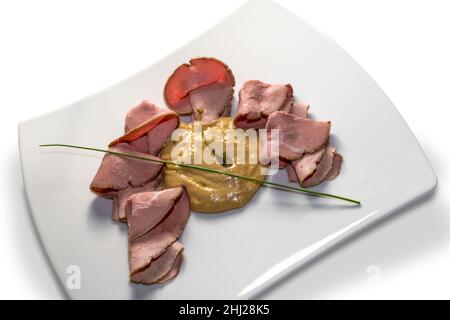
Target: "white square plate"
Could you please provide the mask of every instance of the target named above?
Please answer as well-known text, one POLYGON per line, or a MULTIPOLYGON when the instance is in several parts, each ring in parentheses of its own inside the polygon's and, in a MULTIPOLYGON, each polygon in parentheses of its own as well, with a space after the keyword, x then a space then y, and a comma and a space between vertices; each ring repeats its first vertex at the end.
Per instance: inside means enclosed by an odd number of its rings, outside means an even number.
POLYGON ((144 71, 104 91, 49 114, 20 124, 19 128, 22 169, 27 196, 36 225, 46 251, 62 284, 66 283, 68 266, 76 265, 81 268, 81 289, 68 291, 71 298, 141 298, 146 299, 251 298, 314 258, 370 225, 423 196, 435 188, 437 179, 415 138, 389 99, 359 65, 335 43, 300 19, 272 2, 259 0, 249 2, 223 21, 193 41, 144 71), (334 181, 321 185, 320 190, 362 200, 362 206, 357 207, 326 199, 315 198, 263 188, 245 208, 228 214, 216 215, 193 214, 182 237, 185 248, 185 260, 178 278, 163 286, 142 286, 129 283, 128 276, 126 226, 111 222, 111 202, 96 197, 87 189, 103 155, 79 151, 38 149, 39 144, 56 142, 102 147, 122 133, 124 117, 130 107, 145 98, 164 106, 162 94, 164 83, 175 67, 195 56, 210 56, 219 58, 231 67, 236 77, 238 91, 245 80, 256 79, 274 83, 291 83, 299 100, 309 102, 314 118, 332 121, 333 142, 345 159, 341 175, 334 181))

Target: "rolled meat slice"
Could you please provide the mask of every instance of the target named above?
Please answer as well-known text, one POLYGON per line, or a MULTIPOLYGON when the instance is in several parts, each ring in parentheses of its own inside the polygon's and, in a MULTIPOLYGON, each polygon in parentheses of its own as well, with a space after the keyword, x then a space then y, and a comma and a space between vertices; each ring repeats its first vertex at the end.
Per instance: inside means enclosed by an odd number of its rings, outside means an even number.
POLYGON ((326 146, 328 142, 331 124, 329 121, 325 122, 306 119, 281 111, 276 111, 269 115, 266 127, 268 130, 270 139, 270 131, 274 129, 279 129, 279 156, 290 161, 300 159, 305 153, 313 153, 326 146))
POLYGON ((331 170, 330 170, 325 178, 326 181, 329 181, 334 179, 339 175, 343 160, 343 158, 340 154, 336 153, 335 152, 334 156, 331 170))
POLYGON ((243 129, 252 128, 256 129, 265 127, 269 115, 274 112, 279 111, 283 111, 290 112, 293 104, 293 90, 291 84, 286 84, 282 85, 278 84, 270 84, 262 82, 258 80, 251 80, 244 83, 243 87, 239 93, 239 100, 237 114, 234 121, 236 126, 243 129))
POLYGON ((138 283, 146 284, 163 283, 174 277, 178 272, 182 260, 181 257, 184 246, 180 242, 176 241, 172 243, 162 255, 156 259, 144 270, 131 275, 131 281, 138 283), (173 274, 174 270, 174 267, 177 273, 173 274))
POLYGON ((123 142, 131 144, 135 150, 140 152, 154 155, 158 154, 164 144, 170 137, 172 133, 178 126, 180 122, 179 116, 174 112, 170 110, 161 108, 146 100, 144 101, 130 110, 127 114, 125 124, 125 134, 119 138, 110 143, 109 146, 113 146, 123 142))
POLYGON ((182 251, 177 257, 174 262, 171 269, 169 272, 158 280, 158 283, 163 284, 177 276, 177 274, 178 274, 183 260, 183 256, 182 251))
POLYGON ((326 158, 322 157, 317 161, 319 153, 325 154, 326 149, 331 150, 333 147, 328 148, 328 147, 320 150, 315 153, 306 155, 302 158, 293 162, 289 165, 287 167, 288 178, 290 182, 295 182, 299 183, 304 187, 310 187, 318 184, 324 181, 329 181, 334 179, 339 175, 343 160, 342 156, 335 152, 332 161, 331 168, 322 181, 320 181, 326 171, 329 167, 329 163, 330 155, 326 158), (317 154, 317 157, 313 156, 317 154), (305 160, 309 158, 309 161, 305 160), (319 170, 317 174, 315 172, 319 170))
MULTIPOLYGON (((179 198, 173 202, 173 193, 170 189, 158 191, 164 195, 165 202, 173 203, 172 208, 164 218, 155 226, 147 232, 143 233, 141 229, 137 232, 132 230, 139 227, 132 223, 129 224, 129 234, 134 235, 140 233, 144 234, 136 239, 129 239, 129 264, 131 276, 148 268, 151 264, 154 261, 164 253, 170 245, 174 243, 181 235, 188 220, 190 213, 190 207, 188 195, 183 188, 179 198)), ((148 203, 146 209, 141 208, 140 210, 146 210, 147 215, 152 215, 154 208, 148 203)), ((135 205, 132 202, 132 208, 135 205)), ((130 201, 135 201, 135 198, 130 201)))
MULTIPOLYGON (((162 169, 163 163, 152 162, 108 153, 104 156, 99 168, 90 185, 90 189, 99 196, 109 198, 117 198, 119 191, 124 190, 130 187, 134 188, 143 187, 152 181, 158 176, 162 169)), ((136 152, 133 147, 127 144, 122 143, 116 145, 109 150, 129 154, 156 160, 160 160, 159 158, 146 154, 136 152)))
POLYGON ((296 176, 301 185, 304 181, 315 173, 317 166, 320 162, 324 155, 327 148, 324 147, 315 152, 306 154, 301 158, 292 162, 292 166, 295 170, 296 176))
POLYGON ((190 60, 189 64, 183 64, 177 68, 167 81, 164 90, 164 98, 168 107, 180 115, 186 115, 194 112, 193 116, 195 120, 202 120, 199 115, 208 115, 206 119, 210 119, 215 116, 219 116, 223 114, 230 108, 230 104, 233 94, 233 88, 235 84, 235 79, 229 67, 221 61, 213 58, 198 58, 190 60))
MULTIPOLYGON (((332 146, 328 145, 324 154, 320 161, 317 165, 315 172, 310 176, 304 180, 300 182, 302 187, 306 187, 306 188, 315 186, 319 184, 324 181, 328 174, 331 170, 333 165, 333 161, 335 154, 336 149, 332 146)), ((297 176, 299 175, 299 171, 297 171, 297 176)))

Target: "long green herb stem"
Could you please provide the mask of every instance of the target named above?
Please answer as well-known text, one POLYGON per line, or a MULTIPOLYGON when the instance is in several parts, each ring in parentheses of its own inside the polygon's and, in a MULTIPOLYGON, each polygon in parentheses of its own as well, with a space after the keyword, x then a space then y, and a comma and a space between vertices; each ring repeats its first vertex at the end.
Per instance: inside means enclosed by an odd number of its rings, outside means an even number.
POLYGON ((289 185, 281 184, 269 181, 261 180, 246 176, 224 171, 212 169, 196 165, 176 163, 176 162, 165 160, 152 158, 110 150, 66 144, 43 144, 38 147, 57 147, 70 148, 107 153, 119 156, 160 163, 165 164, 174 165, 186 168, 229 176, 249 181, 260 184, 264 186, 270 187, 283 190, 296 192, 312 196, 321 197, 332 198, 352 203, 358 205, 362 204, 359 201, 346 197, 326 193, 295 187, 289 185))

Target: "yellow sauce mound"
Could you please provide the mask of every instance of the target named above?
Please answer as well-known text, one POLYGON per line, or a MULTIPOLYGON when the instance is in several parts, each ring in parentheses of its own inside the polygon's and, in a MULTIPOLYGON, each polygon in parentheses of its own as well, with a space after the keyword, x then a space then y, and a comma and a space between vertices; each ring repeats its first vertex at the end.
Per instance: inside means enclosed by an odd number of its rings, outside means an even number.
MULTIPOLYGON (((192 210, 197 212, 208 213, 218 213, 242 207, 249 201, 262 185, 235 177, 172 165, 166 165, 164 172, 165 188, 184 186, 188 193, 192 210)), ((191 164, 211 169, 247 176, 261 180, 266 180, 262 170, 263 166, 257 161, 253 164, 249 164, 249 157, 258 158, 257 150, 249 147, 250 139, 244 139, 245 152, 247 161, 243 164, 237 162, 238 152, 234 151, 232 158, 225 153, 226 143, 233 143, 236 151, 237 144, 243 141, 235 138, 230 142, 230 136, 225 134, 227 129, 234 129, 233 118, 226 117, 205 124, 197 122, 197 128, 201 129, 204 137, 210 136, 211 130, 222 132, 221 137, 215 136, 215 141, 223 143, 224 157, 228 157, 227 164, 222 164, 221 158, 216 156, 210 140, 204 138, 199 141, 200 134, 194 135, 194 123, 181 123, 180 128, 186 130, 183 139, 185 143, 182 149, 187 151, 183 154, 183 158, 190 157, 191 164), (198 154, 199 146, 218 160, 210 164, 204 161, 200 164, 194 162, 194 152, 198 154), (197 143, 193 142, 197 138, 197 143)), ((161 159, 173 161, 172 152, 180 141, 170 141, 162 148, 161 159)))

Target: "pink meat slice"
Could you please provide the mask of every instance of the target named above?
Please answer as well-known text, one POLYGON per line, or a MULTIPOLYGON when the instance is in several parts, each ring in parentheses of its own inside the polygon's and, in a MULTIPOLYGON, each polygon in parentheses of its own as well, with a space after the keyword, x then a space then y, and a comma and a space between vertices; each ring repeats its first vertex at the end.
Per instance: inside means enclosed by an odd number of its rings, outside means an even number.
POLYGON ((270 84, 262 82, 258 80, 251 80, 244 83, 243 87, 239 93, 239 100, 237 114, 234 121, 236 126, 240 128, 264 128, 267 121, 268 116, 275 111, 284 111, 289 112, 291 109, 293 101, 293 90, 291 84, 270 84))
POLYGON ((291 113, 305 119, 308 118, 309 105, 301 103, 294 103, 290 111, 290 113, 291 113))
MULTIPOLYGON (((328 144, 325 153, 322 158, 318 164, 314 174, 309 177, 302 182, 301 183, 302 187, 312 187, 317 185, 324 181, 328 174, 332 168, 333 162, 333 157, 334 159, 336 149, 328 144)), ((298 175, 298 170, 297 173, 298 175)))
POLYGON ((136 188, 129 187, 125 189, 118 191, 117 198, 113 199, 113 209, 112 220, 120 222, 126 222, 127 220, 126 207, 129 197, 137 193, 146 192, 150 191, 161 190, 162 186, 161 187, 162 181, 162 175, 161 174, 156 178, 150 182, 146 185, 142 187, 136 188))
POLYGON ((152 103, 147 100, 144 100, 139 104, 131 108, 128 112, 125 118, 125 122, 124 131, 126 133, 138 127, 143 123, 157 115, 165 110, 161 108, 152 103))
POLYGON ((230 68, 220 60, 213 58, 202 57, 200 58, 191 59, 188 64, 183 64, 179 66, 169 78, 166 83, 164 90, 164 98, 169 108, 170 108, 179 114, 188 114, 192 113, 192 108, 189 99, 189 94, 194 90, 216 83, 220 83, 225 84, 228 88, 233 88, 235 84, 235 78, 230 68))
MULTIPOLYGON (((298 180, 290 161, 282 158, 280 158, 279 161, 279 169, 287 169, 288 173, 289 181, 292 181, 297 182, 298 180)), ((295 103, 297 104, 293 104, 291 110, 288 112, 294 114, 302 118, 307 118, 308 115, 309 105, 300 103, 295 103)))
POLYGON ((183 246, 180 242, 176 241, 171 244, 163 254, 152 262, 147 268, 142 271, 136 273, 131 276, 131 281, 138 283, 149 284, 160 283, 168 280, 165 280, 166 276, 170 276, 171 271, 175 265, 179 261, 178 257, 182 254, 183 246))
POLYGON ((226 116, 229 112, 231 108, 231 102, 234 91, 233 87, 222 83, 213 83, 213 84, 191 91, 189 95, 190 103, 192 107, 192 112, 193 120, 200 120, 204 122, 210 122, 222 116, 226 116))
POLYGON ((343 160, 343 158, 340 154, 336 153, 335 152, 334 156, 331 170, 330 170, 325 178, 325 180, 329 181, 334 179, 339 175, 343 160))
MULTIPOLYGON (((289 113, 296 115, 302 118, 308 118, 309 105, 302 103, 294 103, 289 113)), ((295 170, 291 164, 289 160, 280 159, 280 163, 284 164, 279 168, 286 168, 287 170, 289 181, 294 182, 298 182, 298 178, 295 172, 295 170)))
POLYGON ((299 182, 298 179, 296 172, 292 164, 290 164, 286 167, 288 178, 288 180, 291 182, 299 182))
POLYGON ((174 262, 171 269, 170 268, 169 272, 158 280, 158 283, 162 284, 176 277, 179 272, 183 260, 183 256, 182 251, 177 257, 174 262))
MULTIPOLYGON (((98 195, 103 197, 112 198, 117 197, 119 191, 131 187, 135 188, 144 186, 155 179, 161 171, 163 165, 159 163, 112 154, 106 154, 103 159, 98 170, 91 183, 90 189, 98 195)), ((109 149, 112 151, 124 153, 156 160, 160 160, 159 158, 149 155, 137 152, 129 144, 119 144, 109 149)))
MULTIPOLYGON (((222 114, 221 117, 230 117, 231 115, 232 104, 231 101, 233 100, 233 96, 232 96, 230 100, 230 102, 227 107, 222 114)), ((233 94, 234 94, 234 88, 233 90, 233 94)))
POLYGON ((126 116, 125 127, 125 134, 119 138, 110 143, 109 146, 113 146, 119 143, 124 142, 132 144, 135 150, 144 153, 155 155, 157 155, 164 144, 178 126, 180 121, 179 116, 174 112, 170 110, 161 108, 146 100, 144 101, 130 110, 126 116))
MULTIPOLYGON (((132 241, 129 241, 129 257, 130 275, 133 275, 145 269, 156 259, 164 253, 169 246, 177 240, 183 231, 190 214, 190 208, 189 199, 184 188, 181 197, 175 203, 172 209, 162 221, 154 228, 140 237, 132 241)), ((152 208, 148 207, 148 214, 152 214, 152 208)), ((169 197, 167 201, 171 201, 169 197)))
POLYGON ((279 161, 279 169, 283 169, 287 168, 290 164, 291 163, 287 160, 280 158, 279 161))
POLYGON ((129 229, 128 234, 130 241, 134 240, 155 228, 157 224, 163 220, 172 209, 175 203, 180 197, 183 191, 182 187, 157 191, 136 193, 128 198, 126 209, 126 215, 129 229))
POLYGON ((112 220, 114 221, 121 222, 119 215, 119 203, 118 198, 113 198, 113 205, 112 220))
POLYGON ((331 123, 306 119, 281 111, 276 111, 269 116, 266 127, 269 131, 275 129, 279 130, 279 156, 288 160, 295 160, 300 158, 306 153, 313 153, 322 148, 328 143, 331 123))
POLYGON ((299 180, 301 184, 315 172, 318 165, 324 155, 327 149, 328 148, 324 147, 313 153, 307 153, 301 158, 292 162, 292 166, 295 171, 297 179, 299 180))

